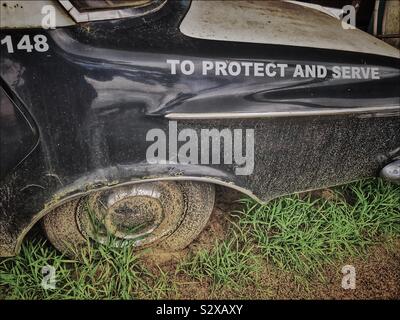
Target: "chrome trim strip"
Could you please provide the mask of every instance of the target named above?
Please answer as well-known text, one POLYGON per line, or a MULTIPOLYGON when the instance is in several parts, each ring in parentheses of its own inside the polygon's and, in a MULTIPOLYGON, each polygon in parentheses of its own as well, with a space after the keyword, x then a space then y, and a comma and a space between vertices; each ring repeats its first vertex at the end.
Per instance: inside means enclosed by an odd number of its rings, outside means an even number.
POLYGON ((263 118, 293 117, 301 116, 324 115, 349 114, 370 113, 383 113, 392 111, 396 111, 400 112, 400 106, 391 106, 387 107, 373 107, 333 109, 325 110, 290 111, 258 112, 250 113, 252 112, 238 112, 236 113, 232 112, 198 113, 174 113, 166 114, 165 118, 173 120, 178 120, 183 119, 187 120, 194 119, 240 119, 263 118))
POLYGON ((83 12, 79 12, 72 2, 68 0, 58 0, 61 5, 65 8, 73 19, 78 23, 83 22, 106 20, 117 19, 129 17, 139 17, 159 10, 166 4, 167 0, 154 0, 154 2, 142 7, 132 8, 115 9, 107 10, 102 10, 83 12))

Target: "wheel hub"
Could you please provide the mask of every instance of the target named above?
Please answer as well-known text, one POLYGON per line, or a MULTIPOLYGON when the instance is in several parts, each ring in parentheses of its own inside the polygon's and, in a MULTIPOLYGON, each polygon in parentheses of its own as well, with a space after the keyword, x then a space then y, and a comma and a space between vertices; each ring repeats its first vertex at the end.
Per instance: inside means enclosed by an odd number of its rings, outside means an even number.
POLYGON ((132 197, 128 197, 113 204, 107 211, 105 218, 105 226, 108 232, 120 238, 127 239, 133 239, 144 236, 151 233, 159 226, 163 219, 163 210, 159 201, 154 198, 146 196, 136 196, 132 197))
POLYGON ((139 247, 156 242, 167 236, 175 231, 184 217, 185 207, 182 193, 177 184, 158 182, 153 183, 139 184, 126 187, 120 187, 105 191, 95 193, 83 198, 80 203, 77 210, 77 223, 81 233, 86 237, 101 243, 110 242, 110 235, 113 239, 112 244, 119 246, 126 244, 127 240, 135 246, 139 247))

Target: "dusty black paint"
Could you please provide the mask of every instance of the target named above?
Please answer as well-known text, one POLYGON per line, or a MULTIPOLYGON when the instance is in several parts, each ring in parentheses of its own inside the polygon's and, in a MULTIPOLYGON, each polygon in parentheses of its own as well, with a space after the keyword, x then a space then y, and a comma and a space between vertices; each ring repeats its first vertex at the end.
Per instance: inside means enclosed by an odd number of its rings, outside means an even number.
POLYGON ((188 38, 179 32, 178 26, 188 7, 188 3, 173 1, 156 14, 142 18, 90 23, 50 31, 38 30, 1 30, 1 39, 8 33, 19 40, 24 34, 46 34, 51 48, 47 53, 29 53, 18 51, 10 55, 1 47, 0 67, 2 83, 20 99, 38 127, 40 142, 37 148, 15 169, 2 180, 0 188, 0 254, 11 255, 15 253, 18 236, 27 229, 47 203, 102 186, 146 178, 191 176, 213 179, 234 184, 251 191, 262 200, 289 193, 338 184, 365 177, 377 175, 380 169, 392 159, 399 156, 400 138, 399 112, 384 112, 385 106, 399 104, 399 59, 373 55, 296 47, 201 40, 188 38), (250 176, 235 176, 233 165, 198 166, 194 165, 150 165, 146 163, 145 152, 150 143, 145 141, 146 132, 151 128, 167 128, 168 122, 163 116, 171 112, 230 112, 273 111, 281 108, 313 110, 322 110, 328 107, 343 108, 355 108, 368 106, 382 107, 382 112, 377 114, 302 117, 248 120, 179 121, 180 128, 254 128, 256 143, 255 172, 250 176), (382 80, 367 81, 351 80, 324 81, 289 79, 220 78, 214 77, 170 75, 166 58, 198 60, 205 57, 210 60, 237 59, 286 62, 291 65, 297 63, 381 66, 382 80), (208 93, 214 93, 210 99, 208 93))

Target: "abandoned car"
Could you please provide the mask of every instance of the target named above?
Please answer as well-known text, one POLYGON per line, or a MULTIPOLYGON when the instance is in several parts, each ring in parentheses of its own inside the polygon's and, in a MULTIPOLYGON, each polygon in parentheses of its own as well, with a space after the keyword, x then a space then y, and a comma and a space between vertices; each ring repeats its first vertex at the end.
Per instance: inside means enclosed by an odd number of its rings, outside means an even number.
MULTIPOLYGON (((174 1, 170 0, 78 1, 1 1, 0 116, 0 257, 17 255, 26 233, 39 222, 51 243, 62 252, 71 255, 71 248, 88 242, 105 242, 110 234, 116 239, 115 245, 129 244, 136 249, 154 246, 175 250, 186 247, 204 228, 213 210, 216 185, 237 190, 259 201, 268 201, 278 196, 333 186, 379 175, 392 182, 399 183, 400 135, 400 54, 396 47, 384 41, 382 16, 394 12, 384 7, 371 7, 363 26, 353 26, 320 1, 174 1), (371 35, 367 32, 370 20, 375 28, 371 35)), ((340 8, 353 1, 338 1, 340 8)), ((357 17, 364 8, 361 2, 357 17)))

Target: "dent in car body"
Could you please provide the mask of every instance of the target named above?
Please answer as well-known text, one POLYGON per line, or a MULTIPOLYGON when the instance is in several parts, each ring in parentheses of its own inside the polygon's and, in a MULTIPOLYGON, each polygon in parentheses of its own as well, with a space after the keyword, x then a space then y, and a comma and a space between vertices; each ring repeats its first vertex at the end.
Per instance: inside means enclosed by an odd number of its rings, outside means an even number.
POLYGON ((189 2, 170 1, 159 11, 146 17, 95 22, 51 30, 1 30, 1 39, 7 34, 19 39, 24 35, 45 34, 51 48, 45 53, 7 52, 1 46, 0 73, 5 85, 22 101, 38 127, 41 142, 24 161, 4 178, 0 187, 0 256, 16 254, 23 237, 32 225, 52 208, 73 197, 113 185, 135 183, 160 179, 196 179, 234 187, 263 201, 285 194, 335 185, 378 174, 381 168, 399 155, 400 111, 385 109, 399 104, 399 59, 363 53, 290 46, 217 41, 187 37, 179 31, 179 25, 189 7, 189 2), (203 128, 250 128, 255 130, 255 166, 251 176, 235 176, 233 164, 208 165, 150 164, 146 163, 146 132, 153 128, 168 129, 168 114, 224 111, 234 113, 310 110, 337 110, 354 107, 354 114, 311 115, 299 117, 232 119, 178 120, 178 127, 199 130, 203 128), (295 79, 287 77, 280 79, 241 77, 190 76, 172 75, 166 62, 170 58, 185 60, 222 60, 281 61, 290 65, 298 63, 333 65, 380 66, 382 77, 378 80, 295 79), (357 107, 373 106, 380 111, 357 113, 357 107))

